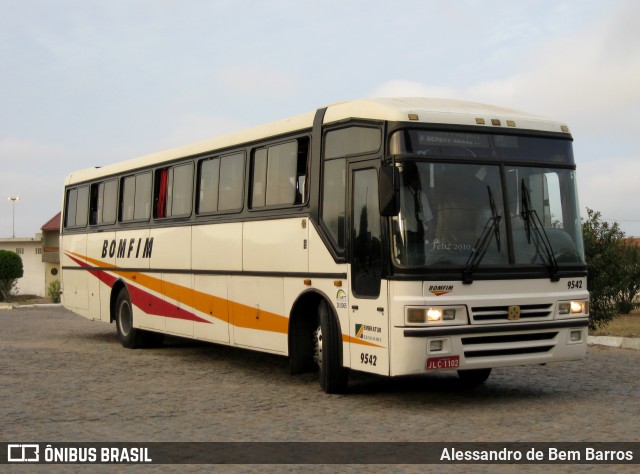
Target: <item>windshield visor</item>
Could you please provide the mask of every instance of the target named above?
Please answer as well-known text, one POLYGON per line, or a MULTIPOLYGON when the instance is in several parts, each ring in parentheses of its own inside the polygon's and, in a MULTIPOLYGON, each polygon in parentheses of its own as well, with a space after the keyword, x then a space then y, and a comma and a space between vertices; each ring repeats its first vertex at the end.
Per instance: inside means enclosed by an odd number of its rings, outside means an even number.
POLYGON ((573 170, 502 165, 480 165, 443 162, 435 163, 411 161, 403 161, 400 165, 400 189, 401 207, 400 214, 392 219, 392 249, 395 262, 398 266, 417 267, 461 267, 467 272, 480 268, 520 265, 538 266, 575 265, 584 263, 574 176, 573 170), (523 205, 523 189, 527 194, 527 200, 523 205))
POLYGON ((447 159, 452 158, 475 159, 516 162, 545 163, 553 167, 552 163, 574 165, 571 139, 565 138, 535 137, 508 135, 502 135, 409 129, 396 131, 391 137, 390 144, 390 154, 395 155, 412 155, 429 158, 447 159))

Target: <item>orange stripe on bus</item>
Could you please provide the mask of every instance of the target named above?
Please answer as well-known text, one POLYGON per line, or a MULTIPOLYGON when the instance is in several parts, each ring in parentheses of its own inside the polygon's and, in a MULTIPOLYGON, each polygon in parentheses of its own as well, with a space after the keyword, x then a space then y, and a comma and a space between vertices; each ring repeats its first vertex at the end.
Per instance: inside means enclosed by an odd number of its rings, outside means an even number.
POLYGON ((363 345, 368 346, 383 348, 385 346, 381 346, 367 341, 350 336, 343 333, 342 338, 343 342, 344 342, 363 345))
POLYGON ((120 267, 78 254, 69 252, 77 257, 85 259, 95 266, 112 272, 128 280, 166 297, 180 302, 208 315, 238 327, 288 334, 289 319, 283 316, 205 293, 198 291, 138 272, 123 271, 120 267))
POLYGON ((232 324, 238 327, 262 330, 287 334, 288 330, 289 319, 283 316, 273 313, 265 311, 259 308, 245 305, 231 301, 229 301, 233 322, 232 324))
MULTIPOLYGON (((117 266, 72 252, 67 252, 85 259, 96 267, 113 272, 122 277, 148 289, 189 306, 205 314, 238 327, 288 334, 289 318, 251 306, 246 305, 198 291, 138 272, 124 271, 117 266)), ((384 347, 352 336, 342 334, 343 342, 375 347, 384 347)))

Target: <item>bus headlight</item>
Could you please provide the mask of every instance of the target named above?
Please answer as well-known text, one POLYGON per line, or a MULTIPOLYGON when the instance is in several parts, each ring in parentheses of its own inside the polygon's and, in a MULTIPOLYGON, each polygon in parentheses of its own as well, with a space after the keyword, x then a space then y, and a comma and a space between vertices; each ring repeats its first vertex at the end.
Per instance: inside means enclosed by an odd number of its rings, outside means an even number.
POLYGON ((407 324, 439 324, 466 324, 467 320, 466 312, 466 308, 462 307, 408 307, 406 310, 406 320, 407 324))
POLYGON ((563 316, 576 316, 585 315, 585 316, 589 314, 589 300, 579 300, 576 301, 559 302, 557 311, 558 315, 563 316))

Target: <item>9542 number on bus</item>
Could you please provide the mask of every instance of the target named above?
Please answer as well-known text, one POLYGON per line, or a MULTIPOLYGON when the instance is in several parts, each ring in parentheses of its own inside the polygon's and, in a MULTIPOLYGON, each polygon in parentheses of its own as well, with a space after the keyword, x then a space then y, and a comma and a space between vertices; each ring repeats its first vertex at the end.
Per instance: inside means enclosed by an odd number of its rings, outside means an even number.
POLYGON ((573 290, 574 289, 582 289, 583 287, 583 281, 581 280, 569 280, 567 283, 567 289, 573 290))

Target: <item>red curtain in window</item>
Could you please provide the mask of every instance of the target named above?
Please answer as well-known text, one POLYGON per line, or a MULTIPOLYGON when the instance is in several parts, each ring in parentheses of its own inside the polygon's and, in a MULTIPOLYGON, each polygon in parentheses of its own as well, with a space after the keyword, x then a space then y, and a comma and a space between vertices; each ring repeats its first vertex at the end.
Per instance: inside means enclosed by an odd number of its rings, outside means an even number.
POLYGON ((168 173, 168 169, 160 169, 158 198, 157 202, 156 215, 157 218, 162 218, 166 217, 166 205, 167 195, 168 173))

